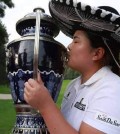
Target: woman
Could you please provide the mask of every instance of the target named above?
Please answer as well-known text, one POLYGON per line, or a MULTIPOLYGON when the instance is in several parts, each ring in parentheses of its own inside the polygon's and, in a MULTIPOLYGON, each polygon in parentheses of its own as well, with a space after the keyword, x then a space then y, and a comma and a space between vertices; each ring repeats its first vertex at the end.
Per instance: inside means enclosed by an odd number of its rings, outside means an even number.
POLYGON ((50 133, 53 134, 105 134, 103 133, 112 134, 119 134, 120 130, 120 107, 119 103, 120 99, 120 78, 110 70, 112 69, 108 66, 112 64, 110 59, 111 59, 109 50, 107 46, 106 47, 107 43, 106 39, 98 35, 95 35, 94 32, 89 32, 81 27, 79 28, 74 28, 74 32, 73 39, 72 43, 68 47, 68 56, 69 54, 68 66, 81 73, 81 76, 77 78, 70 83, 64 96, 63 101, 61 108, 61 111, 57 108, 44 84, 38 74, 38 81, 32 80, 34 79, 29 79, 25 84, 25 90, 24 97, 27 102, 33 107, 39 110, 41 114, 44 119, 50 133))

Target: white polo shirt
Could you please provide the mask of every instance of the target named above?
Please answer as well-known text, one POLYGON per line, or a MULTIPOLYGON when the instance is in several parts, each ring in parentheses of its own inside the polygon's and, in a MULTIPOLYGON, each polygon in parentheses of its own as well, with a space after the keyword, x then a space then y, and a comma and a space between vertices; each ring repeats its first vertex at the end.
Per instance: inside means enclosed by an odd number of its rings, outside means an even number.
POLYGON ((63 101, 61 106, 61 110, 64 116, 69 123, 78 131, 79 131, 82 121, 95 128, 105 133, 110 134, 120 134, 120 77, 116 75, 111 71, 109 67, 103 67, 92 76, 88 81, 83 84, 81 84, 81 77, 79 77, 72 81, 69 85, 64 95, 63 101))

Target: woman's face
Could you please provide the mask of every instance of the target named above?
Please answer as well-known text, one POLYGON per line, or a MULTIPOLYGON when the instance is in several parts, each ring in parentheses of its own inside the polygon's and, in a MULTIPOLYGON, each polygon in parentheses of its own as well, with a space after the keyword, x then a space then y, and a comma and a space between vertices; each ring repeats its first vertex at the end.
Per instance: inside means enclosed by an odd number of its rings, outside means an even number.
POLYGON ((85 71, 85 69, 90 67, 91 64, 93 64, 93 59, 92 61, 93 55, 93 51, 92 51, 93 49, 90 44, 90 41, 87 36, 86 32, 81 30, 77 30, 74 35, 73 37, 73 41, 72 42, 68 47, 68 53, 69 57, 68 64, 69 67, 73 68, 73 69, 81 72, 84 68, 85 71))

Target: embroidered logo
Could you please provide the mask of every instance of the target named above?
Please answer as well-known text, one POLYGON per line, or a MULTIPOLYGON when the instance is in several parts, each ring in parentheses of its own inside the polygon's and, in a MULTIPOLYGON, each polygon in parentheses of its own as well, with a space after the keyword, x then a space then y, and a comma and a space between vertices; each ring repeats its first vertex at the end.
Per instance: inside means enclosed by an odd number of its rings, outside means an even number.
POLYGON ((66 97, 69 97, 70 93, 69 91, 66 97))
POLYGON ((68 92, 67 95, 64 96, 64 97, 66 100, 69 99, 70 95, 70 92, 68 92))
POLYGON ((106 114, 101 112, 97 112, 95 116, 95 119, 103 122, 104 123, 108 123, 106 124, 112 125, 118 127, 120 127, 120 120, 116 119, 115 118, 110 116, 106 114))
POLYGON ((75 107, 83 111, 85 111, 86 105, 84 104, 82 104, 82 102, 84 98, 83 98, 79 101, 81 102, 76 102, 74 106, 75 107))

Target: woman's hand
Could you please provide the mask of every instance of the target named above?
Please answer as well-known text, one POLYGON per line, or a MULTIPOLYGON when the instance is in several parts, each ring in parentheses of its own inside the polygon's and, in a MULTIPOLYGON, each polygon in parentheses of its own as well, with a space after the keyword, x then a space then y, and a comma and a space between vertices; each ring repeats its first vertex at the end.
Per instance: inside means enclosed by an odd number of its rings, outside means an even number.
POLYGON ((41 115, 43 111, 47 110, 47 109, 53 102, 53 101, 48 90, 47 89, 44 85, 44 84, 40 76, 40 74, 38 74, 38 80, 36 81, 33 79, 29 79, 28 82, 25 83, 24 96, 25 101, 29 104, 34 108, 40 111, 41 115))

